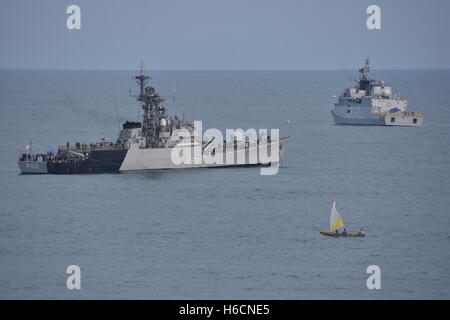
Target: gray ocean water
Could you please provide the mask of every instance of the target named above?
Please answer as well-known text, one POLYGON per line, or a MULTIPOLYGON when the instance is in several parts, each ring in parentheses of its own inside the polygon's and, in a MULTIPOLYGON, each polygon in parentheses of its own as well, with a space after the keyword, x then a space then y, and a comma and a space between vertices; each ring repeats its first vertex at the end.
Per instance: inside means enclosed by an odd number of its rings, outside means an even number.
POLYGON ((200 169, 93 175, 20 175, 16 162, 19 152, 31 137, 34 151, 47 151, 69 141, 92 142, 103 137, 115 139, 118 133, 118 122, 140 118, 138 104, 128 96, 128 89, 135 90, 134 71, 25 71, 1 70, 0 75, 0 298, 113 299, 261 299, 357 298, 368 299, 450 299, 450 71, 375 71, 376 75, 395 87, 398 93, 408 98, 409 110, 424 113, 424 126, 419 128, 335 126, 330 113, 334 96, 350 85, 356 71, 154 71, 152 83, 162 95, 171 96, 176 89, 175 102, 168 98, 169 113, 203 121, 203 128, 279 128, 288 133, 284 120, 293 120, 293 140, 289 146, 279 173, 274 176, 260 176, 258 168, 200 169), (334 199, 349 229, 353 232, 366 225, 368 237, 349 239, 323 237, 318 232, 327 229, 331 205, 334 199), (73 264, 81 267, 81 290, 67 290, 65 268, 73 264), (381 269, 381 290, 367 290, 366 267, 377 264, 381 269))

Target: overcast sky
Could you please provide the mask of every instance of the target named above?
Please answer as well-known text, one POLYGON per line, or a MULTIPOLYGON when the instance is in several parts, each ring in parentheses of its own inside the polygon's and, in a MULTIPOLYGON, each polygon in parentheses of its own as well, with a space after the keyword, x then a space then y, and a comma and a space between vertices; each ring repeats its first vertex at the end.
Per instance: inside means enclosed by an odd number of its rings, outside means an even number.
POLYGON ((376 69, 450 68, 450 1, 445 0, 208 0, 29 0, 0 0, 0 68, 75 69, 136 69, 140 60, 144 60, 148 69, 352 69, 361 65, 363 58, 369 54, 376 69), (366 26, 366 9, 369 4, 378 4, 381 8, 382 30, 368 30, 366 26), (80 5, 81 11, 81 30, 68 30, 66 26, 66 7, 72 4, 80 5))

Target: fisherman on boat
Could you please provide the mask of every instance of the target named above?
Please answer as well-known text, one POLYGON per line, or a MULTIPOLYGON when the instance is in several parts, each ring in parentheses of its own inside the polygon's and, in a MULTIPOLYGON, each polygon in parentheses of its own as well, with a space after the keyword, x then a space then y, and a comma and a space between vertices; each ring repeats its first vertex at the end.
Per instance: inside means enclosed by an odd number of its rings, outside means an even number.
POLYGON ((330 231, 328 232, 319 232, 323 235, 335 237, 364 237, 365 235, 362 228, 361 228, 359 232, 354 234, 349 233, 345 227, 344 226, 343 218, 342 217, 338 212, 336 208, 336 201, 334 201, 333 204, 331 211, 330 222, 330 231), (342 232, 338 232, 340 228, 344 228, 342 232))

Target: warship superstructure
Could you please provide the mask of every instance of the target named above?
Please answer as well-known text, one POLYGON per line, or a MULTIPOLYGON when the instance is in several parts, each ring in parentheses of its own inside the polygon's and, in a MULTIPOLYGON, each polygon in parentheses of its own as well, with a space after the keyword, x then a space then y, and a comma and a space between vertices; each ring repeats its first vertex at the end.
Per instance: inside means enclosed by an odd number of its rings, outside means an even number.
POLYGON ((369 59, 367 58, 363 67, 359 71, 359 78, 356 82, 356 86, 346 89, 343 94, 338 97, 338 101, 334 106, 331 112, 336 124, 343 125, 368 125, 391 126, 421 126, 423 121, 423 115, 418 113, 407 111, 407 100, 394 94, 391 86, 385 85, 383 81, 379 81, 369 75, 370 68, 369 65, 369 59))
POLYGON ((143 112, 143 122, 125 122, 119 135, 115 142, 104 139, 96 143, 84 144, 80 143, 61 145, 57 151, 38 154, 31 153, 29 149, 21 153, 18 163, 21 173, 75 174, 80 173, 105 173, 140 170, 192 168, 197 167, 215 167, 261 165, 275 165, 259 155, 262 149, 269 150, 270 155, 277 151, 278 155, 277 167, 291 138, 274 138, 269 135, 259 136, 255 139, 236 135, 231 142, 227 140, 219 141, 214 141, 215 138, 206 139, 196 131, 195 123, 167 114, 167 107, 163 104, 165 99, 156 92, 154 87, 147 85, 150 77, 144 75, 142 67, 141 72, 135 79, 139 86, 139 94, 134 96, 142 106, 143 112), (186 148, 193 149, 191 161, 179 163, 173 161, 173 153, 186 148), (213 162, 204 160, 205 155, 213 156, 224 161, 213 162), (226 161, 226 159, 244 159, 241 161, 226 161), (179 132, 189 133, 189 138, 179 132), (249 155, 257 154, 256 158, 249 155))

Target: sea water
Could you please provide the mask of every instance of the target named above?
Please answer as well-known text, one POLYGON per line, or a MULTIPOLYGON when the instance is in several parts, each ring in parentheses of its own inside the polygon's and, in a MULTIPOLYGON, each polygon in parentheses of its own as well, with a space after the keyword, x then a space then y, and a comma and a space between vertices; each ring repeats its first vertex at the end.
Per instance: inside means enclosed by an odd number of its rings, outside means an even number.
POLYGON ((292 137, 278 175, 262 176, 257 168, 190 169, 92 175, 20 175, 17 163, 19 153, 31 138, 33 151, 45 152, 67 142, 91 143, 101 138, 116 139, 121 122, 141 120, 142 113, 136 101, 129 97, 129 88, 136 94, 135 71, 63 71, 1 70, 0 75, 0 298, 43 299, 233 299, 350 299, 450 299, 450 70, 382 70, 374 72, 408 99, 408 110, 425 114, 423 127, 371 127, 334 125, 330 112, 336 96, 352 84, 350 80, 356 71, 154 71, 152 83, 166 99, 170 114, 203 121, 203 129, 280 128, 282 135, 290 134, 285 120, 292 120, 292 137), (349 231, 357 231, 364 225, 366 238, 331 238, 320 235, 319 231, 327 231, 331 206, 334 199, 349 231), (81 290, 67 290, 66 267, 77 264, 81 270, 81 290), (368 290, 366 269, 375 264, 381 269, 381 290, 368 290))

